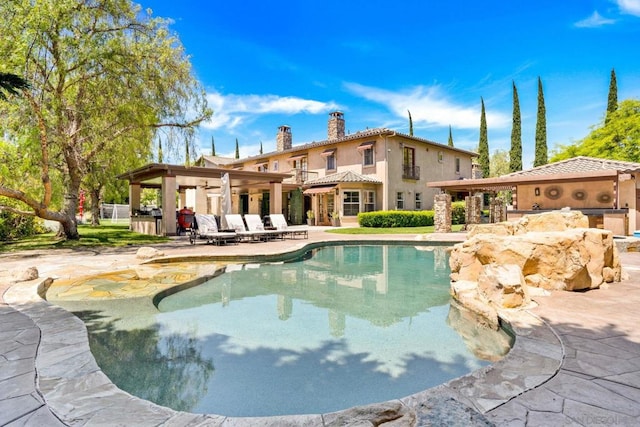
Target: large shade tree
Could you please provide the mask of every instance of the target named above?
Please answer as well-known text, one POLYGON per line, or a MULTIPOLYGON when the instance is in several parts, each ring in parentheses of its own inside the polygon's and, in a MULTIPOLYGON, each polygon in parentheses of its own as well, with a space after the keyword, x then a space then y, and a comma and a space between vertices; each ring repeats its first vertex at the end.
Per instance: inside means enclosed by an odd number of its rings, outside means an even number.
POLYGON ((61 234, 70 239, 79 239, 76 217, 80 189, 88 182, 114 180, 121 168, 149 161, 153 137, 161 129, 174 129, 175 143, 193 140, 193 128, 210 115, 201 86, 193 76, 190 63, 179 40, 169 31, 167 21, 150 16, 128 0, 6 0, 0 3, 0 56, 3 60, 0 71, 22 75, 31 85, 17 103, 0 102, 0 125, 5 137, 5 154, 14 156, 9 173, 0 175, 0 195, 19 200, 22 208, 10 208, 17 212, 60 222, 61 234))
POLYGON ((559 147, 552 158, 553 162, 579 156, 586 156, 636 162, 640 162, 640 100, 628 99, 619 103, 616 111, 608 112, 602 122, 589 133, 583 140, 571 145, 559 147))

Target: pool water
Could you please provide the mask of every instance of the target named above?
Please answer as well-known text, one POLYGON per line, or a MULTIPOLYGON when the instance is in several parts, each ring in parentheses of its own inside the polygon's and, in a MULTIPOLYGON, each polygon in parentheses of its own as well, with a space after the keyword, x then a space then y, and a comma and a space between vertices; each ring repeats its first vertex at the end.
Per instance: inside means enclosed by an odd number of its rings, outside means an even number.
POLYGON ((353 406, 400 398, 468 373, 490 363, 474 356, 463 339, 450 324, 449 285, 447 256, 443 247, 418 247, 397 245, 323 246, 294 262, 262 264, 228 265, 225 273, 200 285, 171 295, 161 300, 152 319, 136 320, 137 328, 121 327, 126 318, 102 317, 91 309, 76 313, 87 322, 92 352, 102 369, 116 385, 132 394, 178 410, 234 416, 260 416, 332 412, 353 406))

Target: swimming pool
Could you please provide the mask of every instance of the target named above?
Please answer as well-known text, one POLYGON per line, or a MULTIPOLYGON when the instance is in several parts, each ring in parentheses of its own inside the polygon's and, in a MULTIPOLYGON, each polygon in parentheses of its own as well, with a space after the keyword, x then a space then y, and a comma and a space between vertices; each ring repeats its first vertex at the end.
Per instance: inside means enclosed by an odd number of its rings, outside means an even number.
POLYGON ((234 416, 256 416, 330 412, 357 405, 403 397, 465 374, 487 364, 472 355, 462 338, 448 322, 453 318, 449 304, 449 273, 445 248, 392 245, 323 246, 292 262, 282 263, 228 265, 225 273, 202 284, 162 299, 154 313, 135 312, 137 301, 118 302, 122 313, 105 315, 97 305, 75 312, 87 323, 92 351, 102 369, 116 385, 132 394, 178 410, 234 416))

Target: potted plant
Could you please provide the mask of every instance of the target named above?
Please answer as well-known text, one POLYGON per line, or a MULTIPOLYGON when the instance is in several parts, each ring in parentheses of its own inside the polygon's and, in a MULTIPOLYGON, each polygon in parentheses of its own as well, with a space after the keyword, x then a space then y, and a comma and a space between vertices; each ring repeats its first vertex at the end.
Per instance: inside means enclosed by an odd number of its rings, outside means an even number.
POLYGON ((335 227, 339 227, 340 225, 340 212, 338 211, 334 211, 331 214, 330 213, 332 225, 335 227))
POLYGON ((315 214, 314 214, 313 210, 309 210, 306 212, 307 218, 307 224, 310 225, 314 225, 315 214))

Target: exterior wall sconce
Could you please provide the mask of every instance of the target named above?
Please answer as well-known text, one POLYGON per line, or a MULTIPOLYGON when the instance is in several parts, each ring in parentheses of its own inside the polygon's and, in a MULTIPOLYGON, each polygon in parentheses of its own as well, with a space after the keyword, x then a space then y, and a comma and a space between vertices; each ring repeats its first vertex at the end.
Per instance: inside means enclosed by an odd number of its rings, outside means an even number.
POLYGON ((535 196, 540 196, 540 189, 539 187, 535 187, 534 192, 535 196))

